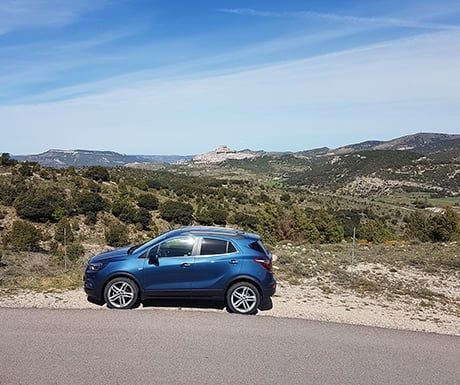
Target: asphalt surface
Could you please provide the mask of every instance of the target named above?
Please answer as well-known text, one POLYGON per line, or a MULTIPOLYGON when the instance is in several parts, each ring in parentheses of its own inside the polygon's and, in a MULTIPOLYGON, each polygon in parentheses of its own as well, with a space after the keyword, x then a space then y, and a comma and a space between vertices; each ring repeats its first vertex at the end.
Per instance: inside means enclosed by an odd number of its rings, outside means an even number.
POLYGON ((154 309, 125 311, 109 310, 80 310, 14 309, 0 308, 0 384, 48 385, 89 384, 159 384, 163 385, 254 384, 376 385, 380 384, 435 385, 458 385, 460 381, 460 337, 383 329, 313 321, 255 316, 240 316, 219 312, 154 309))

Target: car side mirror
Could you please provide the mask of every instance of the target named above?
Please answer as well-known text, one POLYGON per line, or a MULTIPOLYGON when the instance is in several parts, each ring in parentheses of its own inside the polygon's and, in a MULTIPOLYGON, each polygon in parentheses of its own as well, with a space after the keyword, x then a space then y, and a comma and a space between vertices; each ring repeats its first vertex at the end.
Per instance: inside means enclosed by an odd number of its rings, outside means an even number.
POLYGON ((154 247, 149 252, 148 256, 149 260, 149 264, 152 264, 158 266, 159 264, 159 259, 157 254, 158 248, 154 247))

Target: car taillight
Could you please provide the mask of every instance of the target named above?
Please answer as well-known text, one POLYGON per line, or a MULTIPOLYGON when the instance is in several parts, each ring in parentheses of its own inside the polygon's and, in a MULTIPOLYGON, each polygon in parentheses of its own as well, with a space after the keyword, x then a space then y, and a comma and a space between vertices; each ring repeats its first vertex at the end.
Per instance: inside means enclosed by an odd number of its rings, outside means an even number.
POLYGON ((261 258, 255 258, 254 261, 255 262, 259 264, 263 267, 269 272, 273 271, 272 270, 272 264, 271 259, 261 258))

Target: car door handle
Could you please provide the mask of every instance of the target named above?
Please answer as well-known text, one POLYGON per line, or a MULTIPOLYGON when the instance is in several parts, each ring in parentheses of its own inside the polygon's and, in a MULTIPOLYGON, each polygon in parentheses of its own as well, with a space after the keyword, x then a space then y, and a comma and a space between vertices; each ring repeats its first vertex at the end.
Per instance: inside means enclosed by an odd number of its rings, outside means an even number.
POLYGON ((233 259, 228 262, 231 264, 238 264, 239 263, 238 260, 233 259))
POLYGON ((182 262, 181 267, 186 268, 190 267, 192 265, 189 263, 183 263, 182 262))

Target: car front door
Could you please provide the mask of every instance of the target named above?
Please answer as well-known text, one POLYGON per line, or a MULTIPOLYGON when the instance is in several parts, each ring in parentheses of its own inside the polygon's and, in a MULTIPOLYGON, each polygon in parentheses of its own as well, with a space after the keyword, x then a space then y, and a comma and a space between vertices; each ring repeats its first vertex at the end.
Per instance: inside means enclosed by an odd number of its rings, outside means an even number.
POLYGON ((169 239, 153 247, 149 252, 148 258, 145 258, 143 272, 143 284, 146 296, 153 295, 169 295, 180 294, 180 292, 186 292, 191 289, 191 270, 193 267, 194 259, 193 255, 196 241, 195 237, 186 236, 169 239))

